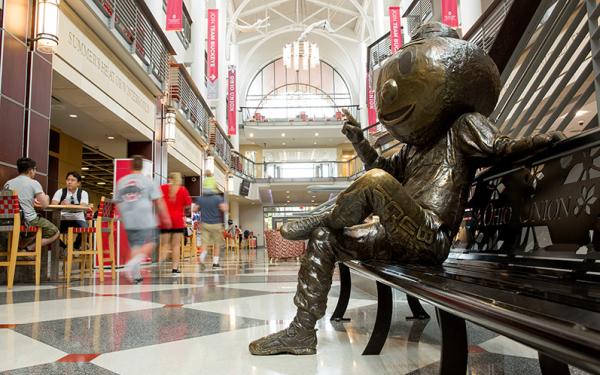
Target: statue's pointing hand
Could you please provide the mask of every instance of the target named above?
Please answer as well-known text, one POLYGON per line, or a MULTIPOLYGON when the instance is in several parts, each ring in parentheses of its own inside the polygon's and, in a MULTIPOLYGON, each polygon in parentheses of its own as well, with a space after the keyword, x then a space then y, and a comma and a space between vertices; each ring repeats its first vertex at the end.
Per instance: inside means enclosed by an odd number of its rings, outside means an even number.
POLYGON ((342 109, 346 119, 342 129, 342 133, 348 138, 351 143, 355 144, 359 143, 364 140, 363 130, 362 129, 359 122, 357 121, 347 109, 342 109))

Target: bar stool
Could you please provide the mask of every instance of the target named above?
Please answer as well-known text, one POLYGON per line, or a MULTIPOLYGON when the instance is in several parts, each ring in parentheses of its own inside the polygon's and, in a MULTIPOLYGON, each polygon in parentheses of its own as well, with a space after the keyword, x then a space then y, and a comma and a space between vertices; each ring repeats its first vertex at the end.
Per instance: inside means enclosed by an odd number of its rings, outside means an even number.
POLYGON ((182 236, 181 245, 180 247, 181 251, 180 261, 183 263, 187 257, 191 262, 193 258, 196 253, 196 231, 192 229, 192 233, 189 237, 185 234, 182 236), (188 240, 188 244, 186 247, 186 240, 188 240))
POLYGON ((21 224, 21 216, 18 196, 16 192, 9 190, 0 190, 0 232, 8 232, 8 243, 6 251, 0 250, 0 257, 6 257, 7 261, 0 261, 0 266, 4 267, 8 267, 7 284, 7 289, 12 291, 16 267, 22 265, 35 266, 35 284, 40 285, 41 265, 41 252, 42 232, 39 227, 25 226, 21 224), (32 233, 36 233, 35 251, 25 251, 18 248, 21 233, 32 233), (19 257, 33 257, 35 260, 18 260, 19 257))
MULTIPOLYGON (((74 236, 69 239, 68 232, 61 236, 68 247, 70 243, 73 246, 76 239, 76 235, 80 233, 82 237, 81 242, 81 250, 88 249, 93 249, 94 243, 93 213, 92 206, 85 213, 85 219, 87 223, 87 230, 83 232, 80 232, 76 229, 79 227, 74 227, 74 236)), ((86 273, 89 270, 90 277, 93 273, 93 255, 88 254, 73 258, 72 263, 78 263, 82 281, 86 273)), ((67 261, 65 258, 63 266, 63 272, 65 276, 67 273, 67 261)))
POLYGON ((87 256, 91 256, 93 262, 93 257, 97 255, 100 275, 100 281, 104 283, 104 266, 105 256, 103 240, 103 233, 108 233, 109 252, 108 257, 111 267, 111 276, 114 281, 116 278, 116 270, 115 247, 114 243, 115 235, 114 225, 115 219, 113 202, 106 200, 102 197, 100 203, 97 216, 94 227, 84 228, 68 228, 67 237, 67 259, 66 282, 68 286, 70 282, 73 260, 74 255, 87 256), (95 249, 89 241, 82 241, 82 250, 75 250, 73 246, 75 235, 80 233, 90 236, 95 234, 95 241, 96 245, 95 249))
POLYGON ((226 257, 229 253, 229 251, 237 255, 239 254, 239 243, 237 239, 229 234, 228 232, 224 232, 223 237, 224 235, 226 250, 226 257))

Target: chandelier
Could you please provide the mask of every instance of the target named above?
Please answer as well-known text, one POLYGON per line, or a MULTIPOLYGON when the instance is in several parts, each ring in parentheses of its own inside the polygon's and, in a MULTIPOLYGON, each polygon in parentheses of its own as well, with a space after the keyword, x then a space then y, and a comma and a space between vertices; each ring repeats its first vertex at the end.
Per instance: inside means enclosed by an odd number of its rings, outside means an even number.
POLYGON ((319 63, 320 59, 319 54, 319 49, 316 43, 311 43, 305 40, 299 40, 290 44, 286 44, 283 48, 283 63, 285 67, 289 69, 293 68, 296 72, 301 69, 306 70, 316 67, 319 63))

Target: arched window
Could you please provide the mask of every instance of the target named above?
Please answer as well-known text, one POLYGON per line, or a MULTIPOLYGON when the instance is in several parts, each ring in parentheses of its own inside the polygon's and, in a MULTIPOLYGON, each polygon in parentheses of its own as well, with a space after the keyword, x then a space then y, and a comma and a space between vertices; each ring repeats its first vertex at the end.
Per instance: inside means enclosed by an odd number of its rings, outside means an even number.
POLYGON ((250 116, 261 119, 278 120, 290 120, 295 118, 305 120, 326 120, 340 117, 342 108, 352 105, 350 92, 346 83, 340 74, 330 65, 322 60, 314 68, 297 70, 284 68, 283 59, 279 58, 268 64, 259 71, 253 79, 248 90, 245 103, 250 116))

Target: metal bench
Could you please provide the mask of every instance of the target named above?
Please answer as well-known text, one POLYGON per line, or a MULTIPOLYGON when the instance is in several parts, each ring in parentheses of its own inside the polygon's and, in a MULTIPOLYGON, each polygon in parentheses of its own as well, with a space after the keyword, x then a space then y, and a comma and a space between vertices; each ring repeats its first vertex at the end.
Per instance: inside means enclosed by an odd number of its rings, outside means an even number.
POLYGON ((377 261, 348 261, 339 263, 341 284, 340 299, 331 320, 342 320, 350 295, 350 268, 377 282, 378 306, 376 321, 370 340, 363 354, 379 354, 386 340, 391 321, 392 307, 391 287, 405 292, 414 317, 424 319, 429 317, 418 300, 432 304, 435 308, 442 337, 440 374, 466 374, 468 351, 465 319, 538 350, 542 374, 569 374, 568 364, 595 373, 600 373, 600 202, 597 198, 600 187, 600 131, 570 139, 549 150, 523 160, 506 162, 480 174, 472 188, 462 226, 446 262, 438 267, 393 264, 377 261))

